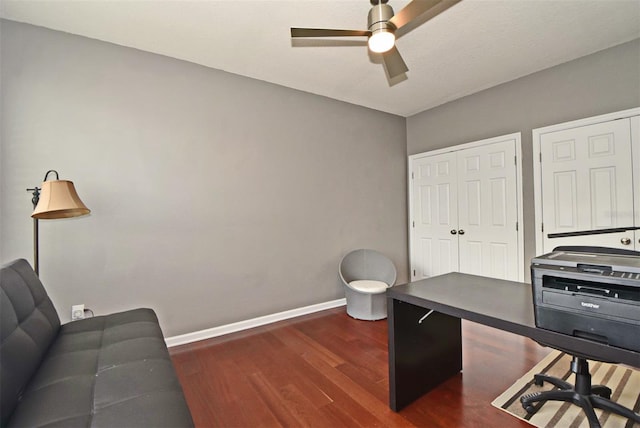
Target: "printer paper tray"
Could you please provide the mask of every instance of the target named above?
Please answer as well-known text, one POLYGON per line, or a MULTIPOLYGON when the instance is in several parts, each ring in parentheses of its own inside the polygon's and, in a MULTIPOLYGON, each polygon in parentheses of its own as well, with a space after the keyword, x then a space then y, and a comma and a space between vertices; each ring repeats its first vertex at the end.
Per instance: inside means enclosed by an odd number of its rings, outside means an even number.
POLYGON ((640 306, 621 302, 617 299, 601 298, 591 295, 585 295, 577 293, 567 293, 543 290, 542 295, 542 300, 544 305, 555 306, 591 314, 594 316, 610 319, 615 319, 624 318, 635 321, 640 320, 640 306))

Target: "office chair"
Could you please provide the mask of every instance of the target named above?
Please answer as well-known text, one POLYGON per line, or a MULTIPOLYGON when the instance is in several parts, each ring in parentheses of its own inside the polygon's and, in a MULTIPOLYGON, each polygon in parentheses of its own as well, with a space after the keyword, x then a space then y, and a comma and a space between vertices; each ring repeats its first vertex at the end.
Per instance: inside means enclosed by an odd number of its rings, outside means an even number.
MULTIPOLYGON (((581 407, 586 415, 590 428, 602 428, 593 408, 599 408, 620 415, 640 424, 640 415, 625 407, 611 401, 611 389, 603 385, 592 385, 587 356, 575 354, 559 349, 573 356, 570 366, 572 372, 575 376, 575 386, 565 381, 542 373, 534 375, 534 383, 538 386, 542 386, 545 381, 559 388, 548 391, 538 392, 523 395, 520 399, 523 408, 530 414, 534 413, 541 407, 534 404, 548 401, 563 401, 572 403, 581 407)), ((563 251, 584 252, 634 256, 640 256, 640 252, 630 250, 588 246, 558 246, 553 251, 563 251)))

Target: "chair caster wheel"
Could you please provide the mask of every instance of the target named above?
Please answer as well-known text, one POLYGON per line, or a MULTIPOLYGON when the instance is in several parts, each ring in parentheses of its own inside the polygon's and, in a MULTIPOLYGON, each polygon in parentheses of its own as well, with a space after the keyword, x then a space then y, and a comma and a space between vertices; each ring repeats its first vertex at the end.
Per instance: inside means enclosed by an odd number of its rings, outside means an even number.
POLYGON ((524 409, 528 414, 532 414, 536 412, 536 410, 533 404, 528 402, 530 401, 529 400, 534 398, 540 394, 537 392, 532 393, 526 394, 521 397, 520 396, 520 401, 524 409))

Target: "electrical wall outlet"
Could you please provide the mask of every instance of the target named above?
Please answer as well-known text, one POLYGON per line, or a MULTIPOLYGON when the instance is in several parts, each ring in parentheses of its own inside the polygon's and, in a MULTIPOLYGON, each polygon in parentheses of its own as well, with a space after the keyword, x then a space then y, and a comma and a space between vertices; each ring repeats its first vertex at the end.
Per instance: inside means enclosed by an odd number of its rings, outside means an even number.
POLYGON ((85 306, 84 304, 80 304, 78 305, 72 305, 71 312, 71 320, 75 320, 84 319, 85 317, 84 308, 85 310, 85 306))

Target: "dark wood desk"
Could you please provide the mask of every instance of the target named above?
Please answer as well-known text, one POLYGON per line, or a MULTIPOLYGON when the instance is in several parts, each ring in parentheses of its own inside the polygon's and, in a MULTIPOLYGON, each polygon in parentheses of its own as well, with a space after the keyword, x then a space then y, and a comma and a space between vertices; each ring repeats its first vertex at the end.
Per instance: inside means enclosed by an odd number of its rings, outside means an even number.
POLYGON ((586 356, 590 359, 621 363, 640 368, 640 353, 536 328, 534 318, 531 284, 494 279, 459 273, 451 273, 404 285, 393 287, 387 291, 389 350, 389 378, 390 406, 392 410, 398 411, 441 383, 462 370, 461 318, 527 337, 544 344, 586 356))

